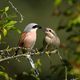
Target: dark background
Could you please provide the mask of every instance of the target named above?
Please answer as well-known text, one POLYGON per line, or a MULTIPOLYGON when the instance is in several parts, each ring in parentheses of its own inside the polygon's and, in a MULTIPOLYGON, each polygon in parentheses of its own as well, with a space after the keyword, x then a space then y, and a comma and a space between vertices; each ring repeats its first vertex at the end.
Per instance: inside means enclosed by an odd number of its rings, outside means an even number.
MULTIPOLYGON (((80 46, 79 47, 77 52, 77 48, 79 44, 80 45, 80 41, 77 44, 73 40, 69 40, 68 37, 73 34, 77 34, 78 32, 78 36, 80 33, 80 21, 78 27, 79 28, 75 27, 74 26, 72 30, 68 32, 67 29, 68 29, 68 25, 66 25, 68 21, 68 20, 72 19, 71 16, 66 16, 62 14, 60 14, 57 16, 55 16, 59 14, 53 15, 55 14, 52 13, 56 10, 53 10, 57 7, 54 5, 54 1, 56 0, 11 0, 11 1, 14 5, 21 13, 22 14, 24 19, 22 23, 18 23, 14 26, 17 28, 21 30, 21 32, 23 31, 25 27, 28 23, 33 23, 31 22, 37 23, 43 27, 49 27, 56 31, 56 32, 60 39, 61 43, 63 46, 59 48, 60 53, 63 58, 64 59, 70 62, 73 61, 73 63, 71 64, 73 68, 69 67, 69 64, 68 67, 70 69, 76 70, 71 72, 71 73, 75 73, 74 72, 79 74, 80 76, 80 72, 78 73, 77 71, 77 70, 80 71, 80 66, 77 69, 76 67, 77 60, 79 64, 80 62, 80 58, 79 60, 80 52, 80 46), (62 27, 63 29, 58 30, 59 26, 63 26, 62 25, 66 28, 62 27)), ((37 59, 41 59, 42 67, 41 66, 42 72, 40 74, 41 80, 64 80, 65 74, 65 67, 61 61, 58 55, 57 54, 51 55, 50 60, 49 57, 45 54, 42 56, 32 56, 33 60, 36 61, 37 59), (51 70, 50 72, 50 68, 52 66, 51 70)), ((26 80, 26 76, 22 76, 22 72, 27 72, 29 71, 31 67, 28 60, 26 58, 22 57, 20 57, 20 63, 18 60, 14 59, 8 60, 10 61, 5 61, 1 62, 1 66, 5 67, 5 69, 4 71, 8 73, 11 77, 14 77, 18 74, 17 80, 26 80), (18 78, 21 77, 21 79, 18 78)), ((10 30, 7 35, 7 36, 3 38, 3 42, 4 41, 7 43, 5 44, 0 44, 0 48, 1 50, 6 48, 7 46, 12 47, 13 47, 17 46, 20 36, 20 34, 13 30, 10 30)), ((43 39, 44 37, 44 33, 40 30, 38 30, 37 33, 37 40, 36 44, 34 48, 36 48, 40 49, 42 46, 43 39)), ((68 1, 62 1, 63 4, 60 5, 60 9, 62 12, 70 6, 66 3, 68 1)), ((2 8, 8 6, 12 6, 9 4, 7 0, 3 0, 1 1, 0 2, 0 8, 2 8)), ((21 19, 20 18, 20 15, 16 13, 14 9, 11 7, 10 8, 9 14, 12 15, 16 15, 18 16, 17 20, 21 19)), ((76 12, 74 6, 70 7, 73 14, 76 12)), ((69 71, 69 80, 74 76, 73 74, 71 75, 69 71)), ((78 0, 76 2, 79 3, 80 1, 78 0)), ((79 40, 80 40, 80 37, 79 36, 79 40)), ((75 2, 73 3, 76 4, 75 2)), ((79 7, 80 9, 80 6, 79 7)))

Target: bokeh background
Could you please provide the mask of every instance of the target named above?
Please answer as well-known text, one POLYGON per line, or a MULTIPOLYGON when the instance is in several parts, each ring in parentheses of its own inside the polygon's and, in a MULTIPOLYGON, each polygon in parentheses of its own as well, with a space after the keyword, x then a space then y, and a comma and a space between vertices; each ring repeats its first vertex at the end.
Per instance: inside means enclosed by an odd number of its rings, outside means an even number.
MULTIPOLYGON (((14 26, 22 32, 27 24, 33 22, 37 23, 43 27, 49 27, 56 31, 56 32, 59 37, 61 41, 61 45, 59 49, 60 51, 61 56, 72 66, 67 65, 69 76, 68 75, 69 80, 73 78, 74 78, 78 77, 76 78, 80 79, 80 58, 79 60, 80 52, 80 0, 47 0, 11 0, 11 1, 18 10, 23 16, 23 20, 20 24, 19 22, 20 18, 20 14, 17 13, 12 7, 8 1, 9 0, 4 0, 0 1, 0 9, 2 9, 6 7, 7 6, 9 6, 9 11, 6 13, 9 15, 16 16, 14 20, 18 21, 14 26)), ((0 49, 2 50, 7 48, 8 47, 13 47, 17 46, 20 36, 20 35, 17 31, 12 29, 8 30, 6 28, 7 33, 5 37, 2 34, 2 33, 5 34, 4 31, 0 31, 1 36, 0 45, 0 49)), ((55 71, 53 69, 54 74, 54 76, 52 72, 53 77, 48 76, 48 80, 56 80, 60 79, 59 77, 61 76, 61 80, 64 80, 64 75, 65 71, 64 66, 58 65, 62 63, 59 58, 58 55, 53 55, 51 58, 52 64, 57 65, 57 66, 53 67, 56 68, 55 71)), ((12 74, 14 72, 18 73, 19 72, 25 71, 26 68, 24 69, 26 62, 23 58, 21 58, 24 62, 22 66, 22 71, 21 68, 20 67, 18 71, 18 66, 19 68, 20 64, 15 65, 14 61, 16 60, 11 60, 11 61, 9 65, 7 65, 8 69, 10 69, 9 66, 12 65, 14 69, 15 66, 17 68, 12 70, 12 74), (12 64, 11 63, 14 63, 14 65, 12 64), (21 71, 19 71, 20 69, 21 71)), ((37 41, 35 46, 34 49, 36 48, 40 49, 42 46, 43 39, 44 37, 44 33, 40 30, 38 30, 37 33, 37 41)), ((45 67, 49 65, 49 63, 44 64, 47 61, 48 57, 46 60, 43 56, 43 58, 40 58, 45 61, 45 62, 42 62, 44 67, 43 70, 44 70, 41 76, 43 77, 46 72, 46 71, 45 67)), ((0 64, 4 65, 7 63, 5 61, 2 63, 0 64)), ((1 23, 0 22, 0 27, 4 26, 1 23)), ((1 11, 0 13, 0 17, 2 15, 1 11)), ((7 70, 10 71, 9 75, 11 72, 11 70, 7 70)), ((0 18, 1 21, 3 19, 1 18, 0 18)), ((1 27, 0 29, 2 29, 1 27)), ((23 80, 25 80, 24 78, 23 80)), ((46 80, 45 78, 44 80, 46 80)))

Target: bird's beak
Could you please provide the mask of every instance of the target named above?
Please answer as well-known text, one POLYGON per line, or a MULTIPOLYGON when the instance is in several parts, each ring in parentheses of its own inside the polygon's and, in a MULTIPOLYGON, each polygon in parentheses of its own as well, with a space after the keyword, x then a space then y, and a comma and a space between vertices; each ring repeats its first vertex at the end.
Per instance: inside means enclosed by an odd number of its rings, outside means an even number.
POLYGON ((38 29, 42 29, 42 27, 38 25, 38 29))

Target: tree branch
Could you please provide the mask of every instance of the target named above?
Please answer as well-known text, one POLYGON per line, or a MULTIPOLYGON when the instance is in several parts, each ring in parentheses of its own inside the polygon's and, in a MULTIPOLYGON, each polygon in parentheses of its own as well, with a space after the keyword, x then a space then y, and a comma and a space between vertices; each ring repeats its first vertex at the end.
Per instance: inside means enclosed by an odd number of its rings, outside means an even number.
POLYGON ((19 14, 21 19, 20 20, 19 22, 21 23, 23 20, 23 16, 13 4, 10 0, 9 2, 10 4, 15 11, 19 14))

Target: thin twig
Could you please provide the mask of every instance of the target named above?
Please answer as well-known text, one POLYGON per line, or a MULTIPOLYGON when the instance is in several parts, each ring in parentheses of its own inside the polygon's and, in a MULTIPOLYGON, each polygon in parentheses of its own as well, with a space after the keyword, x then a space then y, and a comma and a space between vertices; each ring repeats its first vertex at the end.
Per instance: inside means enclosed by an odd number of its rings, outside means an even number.
POLYGON ((2 59, 0 59, 0 62, 5 61, 7 60, 16 58, 24 56, 22 57, 26 57, 27 54, 19 54, 19 55, 8 57, 6 57, 2 59))
POLYGON ((65 66, 65 80, 67 80, 67 66, 65 66))
POLYGON ((5 50, 0 50, 1 54, 2 53, 6 51, 11 51, 12 49, 15 50, 19 48, 19 49, 23 49, 27 51, 29 49, 27 49, 23 47, 11 47, 13 48, 3 49, 5 50))
POLYGON ((23 20, 23 16, 13 4, 10 0, 9 2, 10 4, 15 11, 19 14, 21 19, 20 20, 19 22, 21 23, 23 20))
POLYGON ((61 61, 63 59, 58 50, 58 53, 57 53, 61 61))

